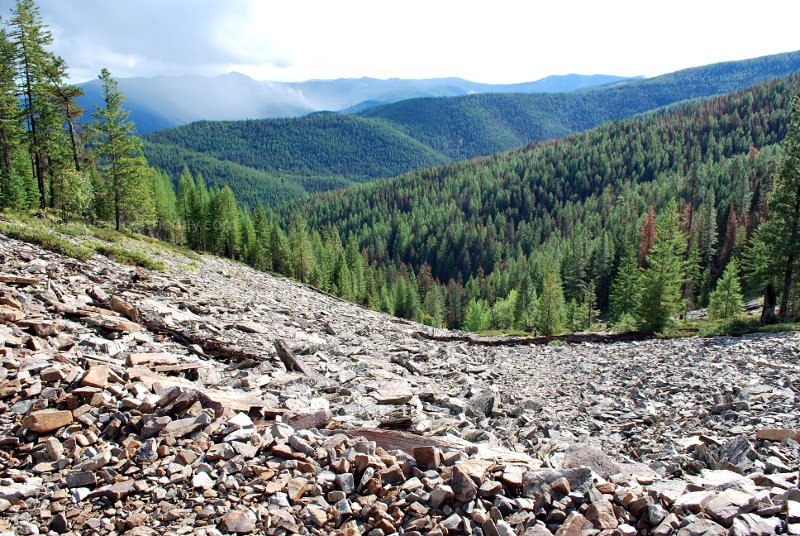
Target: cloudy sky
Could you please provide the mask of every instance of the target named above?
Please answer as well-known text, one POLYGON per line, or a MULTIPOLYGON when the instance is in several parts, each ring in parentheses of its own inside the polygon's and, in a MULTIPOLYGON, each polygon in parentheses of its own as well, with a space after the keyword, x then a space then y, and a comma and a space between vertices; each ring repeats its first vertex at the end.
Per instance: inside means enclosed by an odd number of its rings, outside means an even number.
MULTIPOLYGON (((295 81, 344 77, 417 78, 456 76, 480 82, 505 83, 535 80, 551 74, 582 73, 650 76, 692 66, 800 49, 800 2, 785 0, 729 0, 615 1, 581 0, 402 0, 38 0, 43 19, 53 32, 55 51, 67 60, 75 83, 93 78, 105 66, 117 77, 187 74, 217 75, 236 70, 259 80, 295 81)), ((11 2, 0 0, 0 5, 6 12, 11 2)))

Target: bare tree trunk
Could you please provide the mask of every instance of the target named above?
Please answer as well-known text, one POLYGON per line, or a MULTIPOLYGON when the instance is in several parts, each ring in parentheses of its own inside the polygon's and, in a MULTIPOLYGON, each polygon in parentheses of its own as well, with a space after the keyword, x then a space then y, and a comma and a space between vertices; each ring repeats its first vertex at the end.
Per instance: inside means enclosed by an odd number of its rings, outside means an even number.
POLYGON ((792 215, 789 244, 789 254, 786 261, 783 286, 779 313, 779 317, 783 322, 788 318, 789 299, 791 288, 795 257, 794 248, 798 238, 798 226, 800 218, 800 188, 799 186, 795 196, 794 210, 792 215))
POLYGON ((765 287, 760 323, 763 325, 773 324, 777 322, 775 311, 777 301, 774 286, 770 283, 765 287))

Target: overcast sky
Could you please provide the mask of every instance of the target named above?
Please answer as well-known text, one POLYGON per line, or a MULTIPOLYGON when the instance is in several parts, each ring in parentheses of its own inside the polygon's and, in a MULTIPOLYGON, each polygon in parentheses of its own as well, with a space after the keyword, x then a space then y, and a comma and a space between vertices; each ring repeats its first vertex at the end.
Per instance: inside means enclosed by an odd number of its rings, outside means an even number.
MULTIPOLYGON (((74 83, 94 78, 102 67, 108 67, 115 77, 191 74, 215 75, 238 71, 260 80, 296 81, 345 77, 420 78, 456 76, 479 82, 506 83, 535 80, 551 74, 579 73, 651 76, 692 66, 800 49, 800 3, 795 0, 727 0, 618 1, 538 0, 401 0, 38 0, 43 20, 53 31, 55 52, 67 59, 74 83)), ((0 0, 6 15, 11 1, 0 0)))

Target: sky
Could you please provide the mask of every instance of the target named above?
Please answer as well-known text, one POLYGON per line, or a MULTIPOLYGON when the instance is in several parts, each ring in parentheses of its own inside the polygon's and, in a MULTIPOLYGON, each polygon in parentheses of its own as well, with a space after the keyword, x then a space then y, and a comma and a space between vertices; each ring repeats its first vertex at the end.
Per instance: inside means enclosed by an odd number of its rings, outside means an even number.
MULTIPOLYGON (((237 71, 259 80, 290 81, 341 78, 429 78, 454 76, 485 83, 512 83, 536 80, 552 74, 611 74, 623 76, 652 76, 688 67, 759 56, 800 49, 800 1, 639 0, 635 1, 533 0, 401 0, 38 0, 42 18, 54 34, 53 50, 67 61, 73 83, 93 79, 104 66, 116 77, 194 74, 217 75, 237 71)), ((0 0, 3 14, 7 14, 12 0, 0 0)))

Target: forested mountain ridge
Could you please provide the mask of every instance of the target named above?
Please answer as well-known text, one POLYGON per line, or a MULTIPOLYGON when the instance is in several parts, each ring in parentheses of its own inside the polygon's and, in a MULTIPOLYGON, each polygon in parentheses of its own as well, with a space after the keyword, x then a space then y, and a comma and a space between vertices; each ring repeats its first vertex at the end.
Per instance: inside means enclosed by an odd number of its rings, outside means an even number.
POLYGON ((532 142, 561 137, 596 126, 606 121, 629 117, 683 101, 738 89, 800 70, 800 51, 735 62, 730 62, 689 69, 649 79, 566 93, 512 94, 482 94, 459 97, 414 99, 368 109, 355 116, 339 114, 313 114, 304 118, 234 122, 200 122, 149 134, 145 153, 153 164, 175 175, 187 164, 192 171, 211 177, 216 169, 226 168, 226 182, 241 199, 270 202, 295 200, 303 191, 316 192, 345 185, 351 182, 390 177, 407 171, 456 159, 488 154, 532 142), (264 174, 270 178, 263 193, 253 178, 264 174), (250 172, 228 166, 225 161, 256 169, 250 172), (280 193, 280 184, 288 185, 285 194, 280 193), (237 169, 246 177, 238 181, 237 169))
POLYGON ((365 110, 361 115, 386 119, 400 126, 406 133, 455 159, 491 154, 514 146, 562 136, 596 126, 606 121, 626 118, 684 100, 732 92, 761 82, 800 71, 800 52, 791 52, 759 58, 721 63, 687 69, 647 79, 625 82, 568 93, 517 95, 486 94, 449 98, 409 100, 365 110))
MULTIPOLYGON (((177 126, 200 120, 237 120, 267 118, 296 117, 319 111, 342 111, 355 107, 362 110, 375 105, 386 104, 410 98, 464 95, 489 92, 512 93, 562 92, 623 81, 629 78, 607 75, 567 75, 551 76, 537 81, 512 84, 482 84, 458 78, 408 79, 343 78, 331 80, 310 80, 302 82, 258 81, 240 73, 233 72, 225 75, 215 76, 186 75, 126 78, 118 79, 121 90, 126 94, 128 108, 140 134, 177 126)), ((78 84, 85 94, 78 99, 80 106, 90 110, 96 105, 102 105, 102 89, 96 80, 78 84)))

